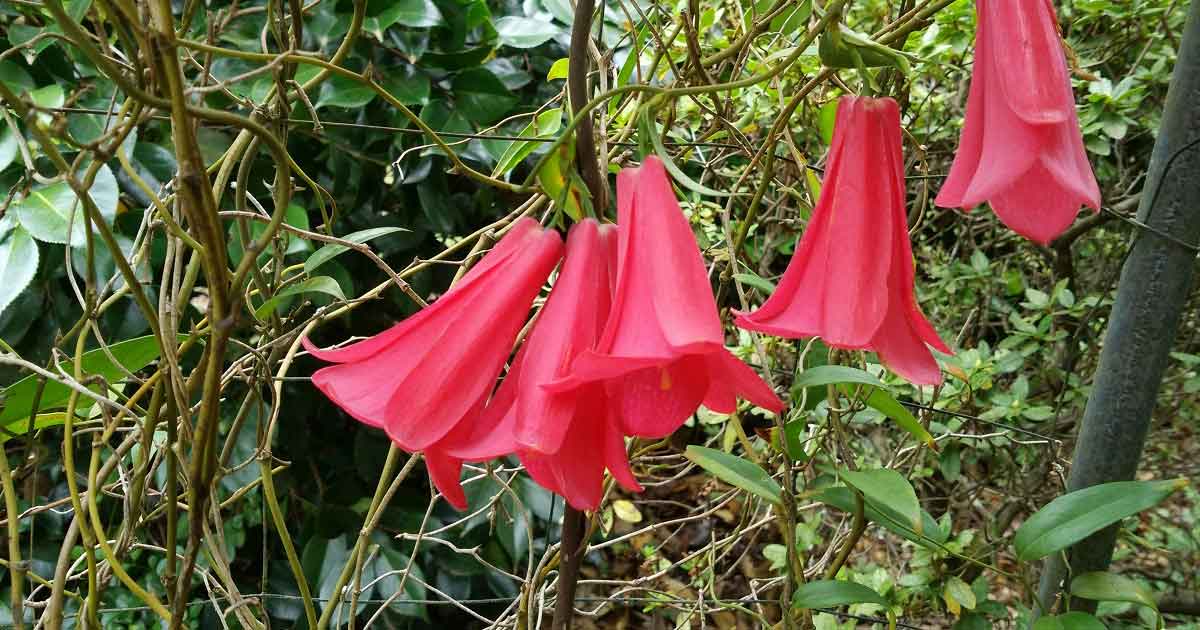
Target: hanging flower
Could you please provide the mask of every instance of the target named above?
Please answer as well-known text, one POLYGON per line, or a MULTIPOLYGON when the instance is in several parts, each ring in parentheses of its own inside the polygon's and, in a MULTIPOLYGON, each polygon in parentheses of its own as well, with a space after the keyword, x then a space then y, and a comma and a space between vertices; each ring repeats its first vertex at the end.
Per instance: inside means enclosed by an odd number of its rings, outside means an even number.
POLYGON ((672 434, 702 403, 717 413, 733 413, 737 395, 774 412, 782 411, 782 402, 751 369, 728 353, 711 288, 695 238, 674 194, 661 161, 651 155, 640 168, 623 170, 618 176, 618 236, 616 274, 612 305, 596 348, 582 353, 572 364, 570 375, 548 386, 556 392, 603 380, 613 412, 624 434, 655 438, 672 434))
POLYGON ((464 435, 463 446, 448 447, 450 455, 467 459, 486 459, 516 451, 534 481, 563 497, 578 510, 596 510, 601 499, 605 469, 632 492, 641 490, 630 470, 622 434, 610 415, 611 408, 602 383, 591 383, 566 391, 549 391, 542 386, 565 376, 574 357, 596 346, 612 301, 612 276, 615 265, 616 227, 587 219, 572 226, 567 239, 565 260, 545 305, 497 393, 486 407, 477 424, 496 438, 490 441, 464 435))
POLYGON ((820 196, 810 222, 777 289, 760 309, 750 314, 738 314, 736 324, 743 328, 791 338, 820 336, 831 347, 875 351, 885 365, 915 384, 935 384, 941 382, 941 372, 926 343, 943 352, 950 352, 918 308, 913 292, 914 266, 906 222, 902 151, 898 106, 893 99, 846 96, 839 103, 834 136, 820 196))
POLYGON ((563 254, 559 234, 541 228, 533 219, 522 219, 466 276, 435 303, 381 334, 342 348, 323 350, 304 340, 305 347, 314 357, 337 365, 322 368, 312 375, 313 383, 337 405, 364 424, 384 429, 395 444, 410 452, 425 451, 430 476, 449 501, 461 509, 467 504, 458 480, 462 459, 447 454, 443 441, 449 436, 461 447, 465 435, 475 440, 498 439, 494 432, 478 425, 479 416, 540 288, 563 254))
POLYGON ((1075 219, 1082 204, 1098 211, 1101 202, 1099 189, 1084 149, 1069 74, 1058 32, 1054 8, 1049 0, 978 0, 975 61, 961 141, 952 168, 935 201, 938 206, 968 209, 987 201, 1002 221, 1015 232, 1044 245, 1062 233, 1075 219))

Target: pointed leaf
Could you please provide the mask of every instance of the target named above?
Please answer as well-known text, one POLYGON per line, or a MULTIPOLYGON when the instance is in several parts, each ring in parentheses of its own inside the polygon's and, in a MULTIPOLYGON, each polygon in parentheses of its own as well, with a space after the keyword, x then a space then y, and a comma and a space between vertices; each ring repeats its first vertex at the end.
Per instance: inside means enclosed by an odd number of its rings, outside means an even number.
POLYGON ((725 452, 695 445, 691 445, 686 449, 685 456, 721 480, 734 486, 750 492, 776 504, 782 501, 782 490, 766 471, 756 464, 747 460, 725 452))
POLYGON ((1157 611, 1157 605, 1153 594, 1145 587, 1132 579, 1113 573, 1099 571, 1081 574, 1071 581, 1070 591, 1073 596, 1099 601, 1127 602, 1146 606, 1157 611))
MULTIPOLYGON (((108 349, 125 369, 113 364, 102 347, 85 353, 82 357, 83 373, 87 376, 100 375, 112 383, 123 378, 125 371, 135 372, 159 357, 159 345, 153 335, 128 340, 109 345, 108 349)), ((3 407, 0 411, 0 424, 7 426, 12 420, 29 419, 38 387, 39 375, 34 374, 26 377, 4 390, 3 407)), ((60 407, 66 403, 72 391, 66 386, 47 380, 41 396, 38 411, 60 407)), ((74 370, 74 361, 65 361, 57 367, 70 375, 74 370)))
MULTIPOLYGON (((315 252, 305 261, 304 268, 306 274, 311 274, 322 265, 350 249, 346 246, 338 244, 327 244, 315 252)), ((357 244, 361 244, 382 236, 403 231, 409 231, 404 228, 392 226, 386 227, 373 228, 357 231, 342 237, 342 240, 357 244)))
POLYGON ((888 602, 872 588, 854 582, 838 580, 821 580, 807 583, 798 588, 794 594, 793 603, 795 607, 804 609, 825 608, 861 603, 869 603, 887 606, 888 602))
POLYGON ((266 301, 255 310, 255 317, 262 321, 278 309, 283 303, 286 298, 305 293, 320 293, 328 295, 340 300, 344 300, 345 296, 337 282, 333 278, 326 276, 317 276, 305 280, 285 288, 266 301))
MULTIPOLYGON (((866 505, 866 517, 868 521, 875 523, 903 538, 931 549, 935 549, 946 542, 948 534, 938 527, 937 522, 926 512, 922 509, 922 533, 918 533, 913 529, 905 525, 903 517, 882 506, 877 506, 868 501, 866 505)), ((849 513, 856 509, 852 490, 843 486, 825 488, 814 499, 849 513)))
POLYGON ((912 529, 919 534, 923 533, 924 527, 920 505, 912 485, 896 471, 888 469, 874 469, 858 471, 842 470, 840 474, 847 484, 860 491, 868 502, 892 511, 902 519, 901 524, 912 529))
POLYGON ((39 258, 39 250, 31 235, 22 227, 18 225, 6 236, 0 234, 0 280, 0 313, 2 313, 31 282, 36 274, 39 258))
POLYGON ((1189 484, 1185 479, 1172 480, 1115 482, 1095 486, 1060 496, 1039 510, 1019 528, 1014 538, 1014 545, 1019 561, 1033 561, 1062 550, 1112 524, 1155 505, 1175 491, 1189 484))

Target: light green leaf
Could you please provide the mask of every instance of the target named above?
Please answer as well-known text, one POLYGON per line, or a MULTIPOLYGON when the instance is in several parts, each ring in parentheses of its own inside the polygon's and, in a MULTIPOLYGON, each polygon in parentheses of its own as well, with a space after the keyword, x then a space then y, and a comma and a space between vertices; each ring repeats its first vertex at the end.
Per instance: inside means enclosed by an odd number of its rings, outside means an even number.
POLYGON ((775 284, 753 273, 736 273, 733 277, 742 283, 758 289, 766 295, 772 295, 776 288, 775 284))
MULTIPOLYGON (((936 549, 947 541, 949 535, 938 527, 937 523, 925 510, 921 511, 922 530, 919 534, 912 528, 905 525, 905 519, 884 506, 878 506, 867 500, 865 507, 867 521, 875 523, 903 538, 931 549, 936 549)), ((824 489, 815 497, 818 501, 835 507, 850 514, 855 508, 854 492, 846 487, 838 486, 824 489)))
MULTIPOLYGON (((793 388, 815 387, 833 384, 851 384, 871 386, 873 389, 867 392, 864 403, 890 418, 915 437, 936 450, 936 443, 931 435, 910 412, 891 395, 879 379, 860 369, 844 366, 826 365, 807 369, 794 381, 793 388)), ((852 390, 844 387, 843 392, 851 396, 852 390)))
POLYGON ((1188 485, 1187 479, 1172 480, 1115 482, 1094 486, 1060 496, 1039 510, 1021 525, 1014 538, 1014 546, 1019 560, 1026 562, 1039 559, 1062 550, 1094 533, 1127 517, 1154 506, 1172 493, 1188 485))
MULTIPOLYGON (((102 348, 86 352, 82 357, 82 368, 85 376, 102 376, 106 381, 113 382, 124 378, 125 371, 134 372, 141 369, 159 357, 160 350, 156 339, 152 335, 132 339, 109 345, 109 350, 121 365, 114 365, 102 348)), ((11 421, 29 417, 41 377, 35 374, 22 379, 6 389, 0 416, 0 424, 8 425, 11 421)), ((71 391, 67 386, 47 380, 43 390, 37 412, 62 407, 67 402, 71 391)), ((59 364, 57 368, 71 375, 74 371, 74 361, 65 361, 59 364)))
POLYGON ((810 368, 802 372, 795 380, 793 384, 793 388, 810 387, 846 383, 867 385, 881 388, 885 385, 872 375, 860 369, 849 367, 833 365, 826 365, 810 368))
MULTIPOLYGON (((52 184, 35 186, 28 196, 15 205, 13 209, 19 222, 38 240, 45 242, 69 244, 75 248, 86 244, 83 207, 66 181, 52 184)), ((92 186, 88 192, 106 222, 110 224, 115 218, 119 195, 116 179, 108 167, 100 167, 92 186)))
POLYGON ((48 109, 53 109, 62 107, 65 102, 65 94, 63 88, 56 84, 52 84, 33 90, 30 94, 30 98, 34 104, 41 108, 48 109))
POLYGON ((919 534, 923 534, 924 526, 920 505, 912 485, 896 471, 888 469, 875 469, 858 471, 842 470, 839 475, 850 485, 861 492, 866 500, 875 505, 884 507, 901 517, 901 524, 919 534))
POLYGON ((12 127, 5 125, 0 130, 0 171, 2 171, 10 165, 16 158, 19 154, 19 140, 17 134, 12 127))
POLYGON ((799 587, 794 594, 793 605, 798 608, 804 609, 827 608, 851 604, 864 603, 869 603, 887 606, 888 602, 875 590, 864 585, 854 582, 839 580, 821 580, 807 583, 799 587))
MULTIPOLYGON (((346 246, 338 244, 327 244, 312 254, 304 264, 305 273, 310 275, 322 265, 350 249, 346 246)), ((354 232, 340 238, 353 243, 358 244, 365 243, 373 239, 390 234, 409 230, 400 227, 392 226, 366 229, 354 232)))
POLYGON ((1070 591, 1073 596, 1098 601, 1127 602, 1147 606, 1157 612, 1157 604, 1153 594, 1143 585, 1129 578, 1110 572, 1097 571, 1082 574, 1075 577, 1071 582, 1070 591))
POLYGON ((375 35, 378 40, 383 41, 383 31, 395 24, 416 28, 426 28, 439 25, 443 22, 443 16, 432 0, 390 0, 386 9, 373 16, 369 16, 364 19, 364 29, 375 35))
POLYGON ((565 79, 568 78, 569 62, 569 58, 563 57, 554 62, 547 74, 547 80, 565 79))
POLYGON ((820 108, 818 114, 818 126, 823 142, 828 145, 832 143, 837 114, 838 104, 838 100, 834 100, 827 103, 820 108))
POLYGON ((639 134, 643 140, 649 140, 655 153, 663 163, 664 167, 678 184, 684 188, 705 196, 723 197, 742 196, 738 193, 731 193, 719 191, 703 185, 693 180, 676 165, 666 150, 660 135, 657 130, 657 126, 650 117, 648 109, 643 115, 639 134))
POLYGON ((946 582, 943 595, 949 607, 954 608, 960 607, 970 610, 975 609, 977 603, 975 594, 969 585, 959 578, 955 576, 951 576, 946 582))
POLYGON ((22 227, 18 225, 6 236, 0 237, 0 295, 0 313, 2 313, 30 283, 36 275, 39 258, 39 250, 31 235, 22 227))
POLYGON ((285 288, 265 302, 255 310, 255 316, 260 320, 264 320, 280 306, 286 298, 305 293, 321 293, 343 301, 345 297, 339 285, 334 279, 327 276, 317 276, 302 281, 285 288))
MULTIPOLYGON (((12 438, 25 435, 30 429, 28 417, 23 417, 9 422, 0 427, 0 446, 12 438)), ((33 430, 65 424, 66 412, 55 412, 57 413, 39 414, 34 418, 33 430)))
POLYGON ((555 36, 563 32, 561 27, 551 22, 530 18, 515 16, 505 16, 496 20, 494 24, 500 44, 522 49, 533 48, 545 43, 555 36))
POLYGON ((766 471, 756 464, 747 460, 725 452, 695 445, 690 445, 685 452, 685 456, 721 480, 734 486, 750 492, 777 504, 782 501, 782 490, 766 471))
MULTIPOLYGON (((519 133, 519 137, 545 139, 552 138, 562 126, 562 111, 558 107, 541 113, 519 133)), ((499 159, 496 167, 493 172, 493 178, 508 173, 540 146, 545 143, 535 140, 516 142, 511 143, 499 159)))

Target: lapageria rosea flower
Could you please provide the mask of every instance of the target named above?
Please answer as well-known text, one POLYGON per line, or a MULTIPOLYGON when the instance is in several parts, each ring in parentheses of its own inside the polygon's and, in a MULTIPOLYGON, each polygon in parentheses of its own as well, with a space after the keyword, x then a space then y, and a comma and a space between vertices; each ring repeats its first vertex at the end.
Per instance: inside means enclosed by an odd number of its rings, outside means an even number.
POLYGON ((936 199, 937 206, 969 209, 987 201, 1001 220, 1015 232, 1044 245, 1062 233, 1075 219, 1082 205, 1098 210, 1101 202, 1099 189, 1083 145, 1072 88, 1051 0, 976 0, 977 21, 975 58, 963 132, 950 173, 936 199))
POLYGON ((462 459, 446 454, 447 445, 461 446, 466 439, 484 440, 499 437, 485 427, 477 427, 480 414, 513 347, 517 335, 528 317, 531 304, 562 255, 563 245, 556 231, 542 229, 533 219, 521 219, 477 265, 436 302, 384 332, 342 348, 322 350, 305 340, 305 347, 313 357, 336 364, 314 372, 313 383, 337 405, 364 424, 383 429, 395 444, 410 452, 424 451, 431 478, 451 503, 462 510, 467 504, 458 480, 462 459))
POLYGON ((587 219, 573 226, 568 234, 565 259, 550 294, 530 334, 493 399, 489 401, 478 424, 498 437, 491 440, 466 439, 464 448, 448 448, 449 454, 467 459, 484 459, 516 451, 534 481, 565 498, 577 510, 595 510, 601 501, 605 468, 630 491, 641 491, 630 470, 623 438, 602 383, 591 383, 565 391, 551 391, 542 386, 566 376, 573 360, 581 353, 596 347, 611 305, 618 228, 587 219))
POLYGON ((838 348, 875 351, 886 366, 915 384, 935 384, 941 381, 940 369, 927 344, 943 352, 950 352, 917 306, 913 292, 914 264, 906 222, 901 133, 898 105, 892 99, 845 96, 839 102, 833 140, 818 203, 784 275, 771 297, 755 312, 739 315, 736 322, 739 327, 789 338, 820 337, 827 344, 838 348))
POLYGON ((582 352, 572 364, 571 374, 549 386, 557 392, 603 381, 612 411, 625 435, 659 438, 671 434, 702 404, 719 413, 735 412, 737 395, 773 412, 782 411, 782 402, 751 368, 735 358, 724 346, 724 335, 697 242, 673 192, 662 162, 650 155, 640 168, 623 169, 617 180, 618 224, 616 276, 611 307, 595 349, 582 352))

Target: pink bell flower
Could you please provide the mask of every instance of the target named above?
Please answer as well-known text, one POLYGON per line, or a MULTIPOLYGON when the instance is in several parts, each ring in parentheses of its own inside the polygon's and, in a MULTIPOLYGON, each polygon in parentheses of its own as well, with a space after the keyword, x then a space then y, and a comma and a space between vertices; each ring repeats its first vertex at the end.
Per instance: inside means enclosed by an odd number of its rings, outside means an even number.
POLYGON ((625 435, 659 438, 671 434, 702 404, 719 413, 734 413, 737 395, 773 412, 782 411, 783 403, 755 372, 728 352, 710 285, 696 240, 681 210, 661 161, 650 155, 640 168, 625 169, 617 176, 618 232, 616 275, 612 305, 596 348, 581 353, 572 364, 570 375, 547 386, 556 392, 603 380, 613 413, 625 435))
POLYGON ((937 384, 943 378, 927 344, 945 353, 951 352, 918 308, 913 292, 914 264, 906 222, 901 133, 898 107, 894 99, 845 96, 839 102, 834 135, 819 200, 787 270, 771 297, 755 312, 738 314, 737 326, 787 338, 821 337, 827 345, 846 349, 875 351, 886 366, 915 384, 937 384))
POLYGON ((1050 0, 976 0, 977 19, 975 61, 961 139, 951 170, 935 201, 938 206, 969 209, 987 201, 1000 219, 1016 232, 1037 243, 1048 244, 1070 226, 1082 205, 1098 210, 1101 202, 1100 191, 1084 149, 1069 73, 1058 32, 1055 12, 1050 0))
POLYGON ((562 256, 563 244, 556 232, 542 229, 533 219, 521 219, 477 265, 436 302, 384 332, 339 349, 317 349, 306 338, 303 345, 315 358, 335 364, 313 373, 313 384, 347 413, 367 425, 383 429, 395 444, 409 452, 424 451, 430 476, 452 504, 463 510, 467 504, 458 479, 463 458, 447 454, 447 445, 461 446, 465 435, 474 440, 499 439, 494 432, 478 425, 479 415, 528 316, 531 303, 562 256))

